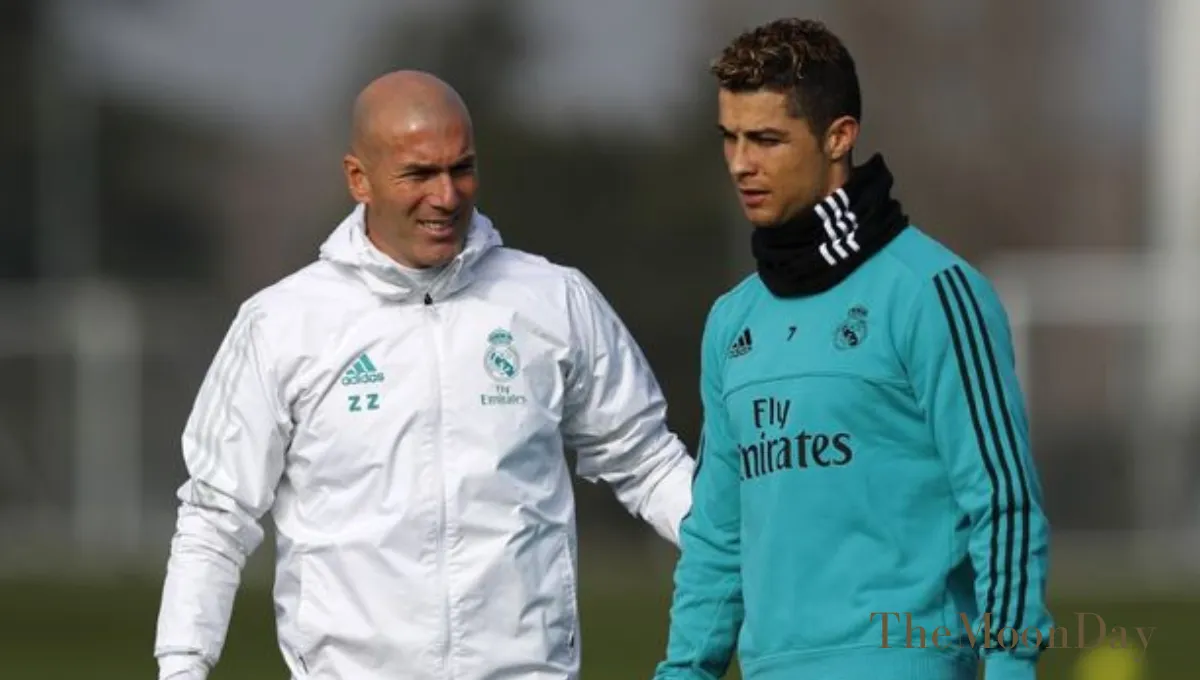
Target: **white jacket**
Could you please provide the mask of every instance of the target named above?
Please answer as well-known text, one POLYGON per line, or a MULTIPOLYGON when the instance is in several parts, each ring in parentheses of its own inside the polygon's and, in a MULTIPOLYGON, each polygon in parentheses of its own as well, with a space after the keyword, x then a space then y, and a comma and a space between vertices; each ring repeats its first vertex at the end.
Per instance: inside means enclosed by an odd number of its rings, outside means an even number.
POLYGON ((680 520, 690 505, 691 457, 665 424, 666 403, 640 349, 602 296, 580 272, 504 246, 487 218, 476 212, 464 251, 425 293, 365 238, 361 205, 324 242, 319 260, 253 296, 241 306, 204 379, 181 440, 189 478, 178 491, 181 503, 164 586, 155 647, 161 678, 204 678, 220 656, 244 560, 262 541, 261 517, 270 512, 277 529, 276 608, 281 653, 294 678, 316 680, 523 680, 576 678, 580 663, 574 501, 564 447, 577 452, 577 474, 611 484, 620 502, 675 544, 680 520))

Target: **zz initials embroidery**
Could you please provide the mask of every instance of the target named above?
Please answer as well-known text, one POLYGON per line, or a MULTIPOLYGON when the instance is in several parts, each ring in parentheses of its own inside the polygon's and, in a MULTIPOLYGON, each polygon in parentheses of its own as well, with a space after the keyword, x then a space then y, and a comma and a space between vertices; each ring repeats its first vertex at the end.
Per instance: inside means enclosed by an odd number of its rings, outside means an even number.
POLYGON ((376 393, 370 393, 365 395, 348 395, 349 406, 348 409, 351 412, 360 412, 364 410, 363 400, 364 396, 366 400, 365 410, 378 410, 379 406, 379 395, 376 393))

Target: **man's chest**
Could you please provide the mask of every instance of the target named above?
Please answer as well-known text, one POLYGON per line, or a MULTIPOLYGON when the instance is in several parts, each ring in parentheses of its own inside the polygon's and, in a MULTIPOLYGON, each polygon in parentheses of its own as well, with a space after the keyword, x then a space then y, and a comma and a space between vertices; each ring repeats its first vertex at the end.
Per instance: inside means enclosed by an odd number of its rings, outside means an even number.
POLYGON ((316 473, 314 481, 340 479, 357 472, 386 469, 409 470, 416 475, 433 461, 460 467, 463 474, 503 469, 550 437, 560 421, 565 389, 565 369, 570 353, 567 343, 530 319, 504 307, 480 307, 467 310, 439 306, 410 308, 389 316, 379 311, 342 329, 325 350, 301 361, 294 383, 299 386, 292 406, 295 431, 292 459, 316 473))
POLYGON ((903 368, 897 358, 890 333, 891 321, 888 308, 851 299, 839 304, 810 305, 785 303, 764 305, 738 321, 725 349, 722 381, 726 395, 755 384, 811 378, 841 377, 853 380, 891 382, 904 380, 903 368))
POLYGON ((866 482, 867 469, 884 469, 903 458, 919 455, 909 444, 921 426, 920 414, 894 340, 896 324, 889 304, 873 303, 867 297, 848 296, 844 299, 818 303, 774 302, 749 310, 729 333, 722 371, 722 402, 743 480, 758 483, 776 479, 778 471, 792 472, 777 478, 786 481, 786 488, 813 494, 835 475, 844 490, 866 482))
POLYGON ((393 407, 426 411, 437 405, 462 409, 470 405, 505 406, 527 403, 554 391, 571 352, 565 336, 514 310, 503 306, 452 306, 448 304, 373 310, 347 322, 315 330, 329 341, 311 343, 307 351, 294 358, 287 385, 296 422, 340 412, 387 411, 393 407))

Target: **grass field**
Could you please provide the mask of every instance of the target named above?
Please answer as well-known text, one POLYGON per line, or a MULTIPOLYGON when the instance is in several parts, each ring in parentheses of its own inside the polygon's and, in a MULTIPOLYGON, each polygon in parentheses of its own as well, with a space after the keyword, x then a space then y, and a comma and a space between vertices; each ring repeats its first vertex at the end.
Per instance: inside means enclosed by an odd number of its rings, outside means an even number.
MULTIPOLYGON (((54 583, 32 580, 0 580, 0 611, 4 614, 0 628, 0 678, 7 680, 123 680, 155 678, 155 667, 151 654, 159 585, 153 579, 129 578, 97 583, 54 583)), ((582 607, 585 643, 583 680, 648 678, 663 648, 669 594, 658 577, 649 580, 653 585, 624 584, 614 588, 596 567, 590 575, 585 565, 582 607)), ((1200 676, 1200 651, 1189 635, 1200 620, 1200 602, 1189 600, 1132 601, 1116 599, 1056 600, 1052 605, 1059 622, 1073 625, 1076 612, 1093 612, 1102 616, 1111 632, 1113 626, 1127 626, 1131 641, 1137 641, 1133 626, 1155 627, 1139 680, 1194 680, 1200 676)), ((223 661, 212 675, 212 680, 287 680, 275 646, 271 606, 267 589, 246 585, 239 595, 223 661)), ((1133 680, 1124 676, 1075 676, 1073 668, 1081 649, 1056 649, 1046 653, 1038 677, 1056 680, 1133 680)), ((1094 640, 1098 626, 1089 619, 1088 638, 1094 640)))

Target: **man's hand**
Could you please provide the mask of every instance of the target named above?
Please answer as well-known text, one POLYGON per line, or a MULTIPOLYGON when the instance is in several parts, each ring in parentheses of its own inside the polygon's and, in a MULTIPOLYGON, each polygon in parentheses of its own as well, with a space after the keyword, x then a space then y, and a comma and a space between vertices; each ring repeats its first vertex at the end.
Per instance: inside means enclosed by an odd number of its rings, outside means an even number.
POLYGON ((206 680, 210 669, 199 654, 176 654, 159 657, 159 680, 206 680))

